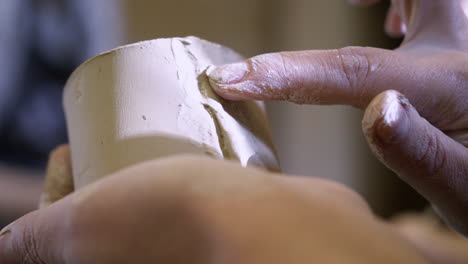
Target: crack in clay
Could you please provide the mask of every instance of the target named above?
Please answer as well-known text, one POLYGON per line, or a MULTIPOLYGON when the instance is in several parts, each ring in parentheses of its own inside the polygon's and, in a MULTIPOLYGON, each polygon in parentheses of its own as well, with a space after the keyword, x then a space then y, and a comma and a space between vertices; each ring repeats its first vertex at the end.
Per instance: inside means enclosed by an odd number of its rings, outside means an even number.
POLYGON ((197 58, 189 48, 189 46, 192 44, 186 40, 181 39, 179 40, 183 46, 185 51, 189 57, 189 58, 192 62, 195 67, 196 71, 197 70, 199 69, 198 64, 198 60, 197 58))
POLYGON ((219 145, 220 149, 225 160, 230 158, 230 152, 229 152, 227 147, 226 146, 226 139, 222 130, 220 121, 216 113, 216 110, 211 107, 211 106, 207 104, 203 104, 203 105, 205 109, 212 118, 215 127, 219 145))
MULTIPOLYGON (((213 88, 209 85, 209 81, 207 76, 206 74, 206 70, 204 70, 198 77, 197 79, 198 83, 197 83, 200 94, 206 99, 209 98, 216 99, 211 97, 210 96, 208 91, 213 88)), ((214 95, 214 92, 213 93, 214 95)))
POLYGON ((214 125, 219 146, 222 155, 224 159, 233 159, 237 155, 232 155, 232 150, 229 149, 227 139, 216 111, 213 107, 209 105, 209 101, 207 99, 212 99, 216 100, 215 96, 209 96, 209 90, 212 89, 209 83, 208 78, 205 73, 206 70, 200 70, 201 68, 197 58, 193 52, 191 51, 189 47, 191 43, 183 39, 179 39, 184 48, 184 50, 188 56, 191 62, 194 67, 195 75, 198 75, 198 81, 197 85, 201 96, 206 102, 200 102, 209 115, 210 115, 214 125))
MULTIPOLYGON (((175 62, 176 62, 176 66, 177 66, 177 60, 174 48, 174 39, 171 39, 170 48, 171 48, 171 52, 175 62)), ((177 80, 180 80, 180 75, 178 67, 176 67, 176 71, 177 80)))
POLYGON ((222 107, 220 100, 213 91, 206 74, 206 69, 198 76, 198 86, 200 93, 205 101, 206 102, 202 102, 205 109, 212 118, 215 126, 220 148, 224 158, 229 160, 233 160, 237 159, 237 156, 232 148, 229 140, 229 136, 226 132, 219 117, 219 113, 213 105, 213 101, 208 100, 211 99, 219 103, 220 107, 222 107))

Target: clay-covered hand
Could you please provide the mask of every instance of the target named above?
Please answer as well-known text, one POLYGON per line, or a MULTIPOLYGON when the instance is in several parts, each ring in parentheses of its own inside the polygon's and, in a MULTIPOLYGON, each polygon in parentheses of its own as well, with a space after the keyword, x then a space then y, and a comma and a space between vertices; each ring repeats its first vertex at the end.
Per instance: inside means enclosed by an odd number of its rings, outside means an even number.
MULTIPOLYGON (((29 214, 13 223, 0 233, 0 264, 20 264, 37 263, 60 264, 83 263, 91 264, 148 263, 189 263, 218 264, 241 263, 249 264, 312 263, 406 263, 421 264, 426 263, 423 256, 393 228, 374 217, 359 196, 340 185, 317 179, 301 177, 286 177, 256 169, 245 169, 235 163, 213 160, 205 157, 179 156, 135 165, 76 191, 49 206, 29 214)), ((54 161, 61 162, 68 159, 56 151, 54 161)))
POLYGON ((428 199, 445 219, 457 230, 468 235, 468 47, 468 22, 459 0, 393 0, 394 9, 398 11, 407 27, 407 34, 401 47, 394 51, 364 47, 348 47, 336 50, 285 52, 258 56, 237 64, 227 65, 212 69, 209 73, 212 85, 221 96, 231 99, 286 100, 298 103, 319 104, 348 104, 366 110, 362 128, 373 151, 383 162, 428 199))

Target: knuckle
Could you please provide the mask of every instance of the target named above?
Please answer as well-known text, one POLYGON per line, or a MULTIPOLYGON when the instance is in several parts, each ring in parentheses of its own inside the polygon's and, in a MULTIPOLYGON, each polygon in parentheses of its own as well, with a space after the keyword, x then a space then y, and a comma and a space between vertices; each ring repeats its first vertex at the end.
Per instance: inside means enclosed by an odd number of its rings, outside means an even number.
POLYGON ((355 87, 360 84, 364 82, 367 78, 370 72, 370 60, 367 54, 362 50, 366 48, 349 47, 338 49, 338 54, 340 61, 342 72, 348 81, 351 87, 355 87))
POLYGON ((465 63, 468 57, 464 57, 465 61, 463 64, 458 64, 461 66, 457 66, 449 76, 452 76, 452 80, 448 79, 448 83, 453 83, 452 87, 449 87, 452 92, 446 92, 447 96, 445 105, 448 107, 450 112, 446 114, 453 116, 453 119, 457 121, 462 119, 468 111, 468 104, 466 103, 468 100, 468 63, 465 63))
POLYGON ((434 136, 433 137, 434 152, 434 155, 432 159, 433 160, 429 160, 429 175, 435 175, 433 176, 440 175, 447 168, 448 164, 448 160, 447 153, 445 150, 444 145, 438 137, 434 136))
POLYGON ((337 56, 341 71, 341 79, 345 82, 345 86, 353 93, 354 97, 360 100, 359 104, 365 104, 363 103, 369 99, 364 95, 368 94, 368 87, 372 86, 373 74, 377 69, 379 65, 376 60, 373 60, 373 55, 374 51, 372 48, 360 47, 347 47, 336 50, 338 54, 337 56))
POLYGON ((32 227, 26 227, 23 232, 22 235, 22 245, 18 245, 20 252, 23 252, 23 255, 21 263, 36 264, 45 264, 46 262, 41 258, 40 251, 40 244, 37 239, 37 237, 32 227))
POLYGON ((416 170, 424 172, 424 176, 429 180, 436 180, 440 178, 439 176, 445 169, 447 167, 448 161, 447 153, 444 148, 443 144, 438 136, 434 134, 430 134, 432 135, 427 135, 422 146, 422 151, 420 152, 420 156, 415 159, 414 165, 416 170))

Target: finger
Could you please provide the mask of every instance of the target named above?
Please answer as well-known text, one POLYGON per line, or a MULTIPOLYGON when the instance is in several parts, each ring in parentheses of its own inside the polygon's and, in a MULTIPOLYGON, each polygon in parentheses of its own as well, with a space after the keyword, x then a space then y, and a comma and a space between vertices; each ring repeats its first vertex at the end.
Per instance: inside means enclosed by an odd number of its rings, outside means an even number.
POLYGON ((407 26, 407 32, 404 44, 412 43, 412 45, 420 44, 448 48, 464 49, 466 45, 465 37, 468 32, 467 20, 460 0, 394 0, 393 4, 407 26))
MULTIPOLYGON (((462 102, 454 102, 451 94, 463 93, 460 78, 464 75, 455 73, 465 68, 457 67, 459 58, 452 56, 449 64, 441 71, 440 66, 444 58, 436 58, 429 60, 422 60, 407 53, 373 48, 350 47, 336 50, 284 52, 268 54, 257 56, 240 63, 226 65, 218 67, 210 67, 206 72, 213 88, 220 96, 233 100, 286 100, 297 103, 318 104, 341 104, 350 105, 364 109, 375 96, 388 89, 390 83, 410 99, 418 109, 422 109, 421 114, 438 127, 441 120, 430 119, 438 108, 460 105, 467 105, 462 102), (461 89, 458 92, 452 89, 461 89), (420 95, 424 90, 424 96, 420 95)), ((460 111, 452 109, 443 109, 449 110, 460 111)))
POLYGON ((357 89, 372 80, 372 87, 379 87, 374 82, 379 73, 378 67, 388 61, 391 55, 387 50, 370 48, 346 48, 337 50, 313 51, 284 52, 260 55, 239 63, 209 68, 206 72, 215 91, 226 99, 237 100, 255 99, 260 100, 287 100, 297 103, 320 104, 347 104, 364 107, 362 101, 369 101, 373 98, 363 93, 357 89))
POLYGON ((405 35, 406 31, 406 27, 401 18, 401 17, 395 8, 392 5, 389 10, 387 16, 385 26, 385 30, 386 32, 390 37, 399 38, 405 35))
POLYGON ((50 155, 48 165, 44 187, 43 192, 41 196, 40 203, 40 208, 45 207, 63 198, 69 194, 73 192, 74 188, 73 181, 71 163, 71 159, 70 150, 68 145, 63 145, 55 149, 50 155))
POLYGON ((468 235, 468 194, 467 190, 468 182, 468 153, 467 148, 450 138, 434 127, 421 117, 404 96, 395 91, 386 91, 375 98, 367 109, 363 121, 363 129, 370 146, 375 154, 389 167, 430 201, 439 211, 452 227, 468 235))
POLYGON ((60 263, 64 263, 57 256, 56 252, 61 252, 62 245, 58 240, 57 234, 62 232, 62 224, 54 220, 58 210, 52 210, 49 208, 33 212, 21 218, 5 228, 0 233, 0 263, 5 264, 13 264, 60 263))
POLYGON ((347 1, 351 4, 362 6, 369 6, 377 3, 381 1, 379 0, 349 0, 347 1))

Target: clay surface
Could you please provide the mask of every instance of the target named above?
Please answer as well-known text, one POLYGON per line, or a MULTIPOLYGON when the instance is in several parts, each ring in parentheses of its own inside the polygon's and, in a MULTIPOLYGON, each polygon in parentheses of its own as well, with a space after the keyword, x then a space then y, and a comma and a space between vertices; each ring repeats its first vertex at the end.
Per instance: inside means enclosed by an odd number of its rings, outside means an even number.
POLYGON ((242 60, 241 56, 229 49, 194 37, 182 38, 159 39, 142 42, 118 48, 91 59, 78 68, 70 78, 65 88, 64 101, 72 155, 73 171, 75 188, 78 188, 113 172, 139 162, 165 156, 187 153, 207 155, 222 159, 237 160, 244 166, 254 165, 273 170, 279 170, 278 162, 271 140, 270 132, 262 104, 254 101, 235 102, 223 100, 213 93, 204 72, 210 65, 218 65, 242 60))

